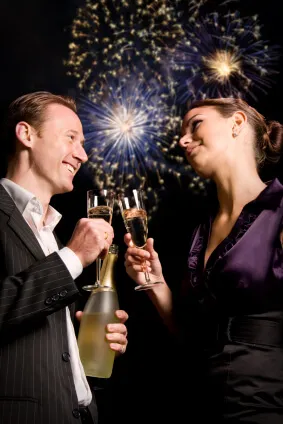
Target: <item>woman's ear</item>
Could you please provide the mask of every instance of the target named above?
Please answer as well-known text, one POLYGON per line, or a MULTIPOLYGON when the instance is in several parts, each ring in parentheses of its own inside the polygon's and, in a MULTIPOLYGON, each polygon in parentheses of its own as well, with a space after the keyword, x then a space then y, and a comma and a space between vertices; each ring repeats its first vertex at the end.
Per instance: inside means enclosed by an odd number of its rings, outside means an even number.
POLYGON ((240 132, 246 123, 247 121, 247 117, 245 113, 241 111, 238 111, 234 113, 232 117, 232 135, 234 138, 238 136, 240 132))
POLYGON ((16 136, 20 143, 21 142, 24 146, 28 147, 31 147, 32 143, 32 128, 27 122, 21 121, 22 122, 18 122, 15 129, 16 136))

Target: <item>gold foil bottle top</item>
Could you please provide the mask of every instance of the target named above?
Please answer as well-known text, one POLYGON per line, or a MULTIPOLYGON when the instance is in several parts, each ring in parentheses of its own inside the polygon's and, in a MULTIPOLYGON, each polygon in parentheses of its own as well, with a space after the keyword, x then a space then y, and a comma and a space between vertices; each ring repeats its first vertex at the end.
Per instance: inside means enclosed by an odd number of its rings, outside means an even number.
POLYGON ((112 244, 109 248, 108 254, 106 256, 103 261, 100 276, 101 274, 101 278, 100 283, 101 288, 105 288, 107 287, 116 290, 114 276, 114 267, 116 262, 118 258, 118 246, 114 244, 112 244))
POLYGON ((117 254, 118 256, 118 252, 119 250, 118 245, 112 244, 109 248, 108 255, 109 253, 113 254, 117 254))

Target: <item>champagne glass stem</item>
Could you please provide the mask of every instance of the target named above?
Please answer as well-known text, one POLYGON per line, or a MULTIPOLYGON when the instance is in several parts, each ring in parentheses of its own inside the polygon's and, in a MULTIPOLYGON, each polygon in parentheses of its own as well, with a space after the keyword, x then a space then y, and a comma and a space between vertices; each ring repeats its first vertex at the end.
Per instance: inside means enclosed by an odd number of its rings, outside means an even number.
POLYGON ((151 281, 148 270, 147 269, 146 261, 144 261, 142 266, 145 278, 146 283, 150 283, 151 281))
POLYGON ((146 283, 150 283, 151 282, 148 271, 146 270, 144 271, 145 279, 146 283))
POLYGON ((102 259, 98 258, 96 260, 96 285, 100 285, 100 276, 101 264, 101 260, 102 259))
MULTIPOLYGON (((111 225, 113 211, 114 199, 114 194, 111 190, 101 189, 92 189, 87 191, 87 215, 89 219, 98 219, 102 218, 111 225)), ((91 291, 95 288, 99 288, 101 286, 100 279, 101 266, 102 260, 98 257, 96 260, 96 279, 95 283, 86 285, 85 284, 82 288, 87 291, 91 291)))

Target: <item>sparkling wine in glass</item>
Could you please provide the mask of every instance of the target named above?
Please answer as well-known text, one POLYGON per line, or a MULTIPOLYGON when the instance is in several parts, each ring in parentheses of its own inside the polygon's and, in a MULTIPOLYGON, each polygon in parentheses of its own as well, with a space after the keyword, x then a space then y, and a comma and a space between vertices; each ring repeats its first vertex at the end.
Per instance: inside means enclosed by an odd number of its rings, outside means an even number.
MULTIPOLYGON (((118 196, 118 201, 121 212, 126 229, 131 235, 133 243, 135 247, 143 249, 146 245, 148 230, 147 214, 146 210, 144 206, 143 195, 143 191, 135 189, 127 193, 123 193, 118 196)), ((151 280, 145 264, 144 265, 144 272, 145 280, 144 284, 135 286, 135 290, 139 291, 144 290, 150 289, 154 287, 158 284, 162 284, 162 282, 156 281, 151 280)))
MULTIPOLYGON (((93 189, 87 191, 87 217, 93 219, 102 218, 110 224, 112 223, 112 219, 114 202, 114 195, 113 191, 105 189, 93 189)), ((96 280, 94 284, 83 286, 82 288, 87 291, 91 291, 96 288, 100 287, 100 278, 101 262, 101 258, 98 257, 96 260, 96 280)))

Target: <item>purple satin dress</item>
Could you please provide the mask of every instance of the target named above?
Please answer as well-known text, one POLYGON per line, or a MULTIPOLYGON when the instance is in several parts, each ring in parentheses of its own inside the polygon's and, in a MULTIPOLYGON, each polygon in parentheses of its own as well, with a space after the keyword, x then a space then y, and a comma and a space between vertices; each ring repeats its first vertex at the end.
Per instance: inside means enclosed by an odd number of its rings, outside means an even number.
POLYGON ((207 419, 220 423, 283 424, 283 251, 280 239, 280 233, 283 228, 283 185, 275 178, 256 199, 245 206, 230 234, 220 244, 211 255, 204 271, 204 255, 211 228, 212 217, 198 227, 193 236, 188 261, 188 274, 185 281, 177 314, 185 328, 188 352, 196 346, 197 356, 196 365, 201 365, 197 374, 199 388, 200 406, 207 419))

